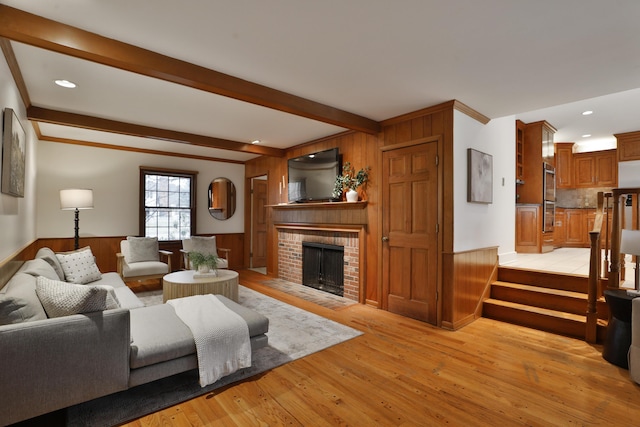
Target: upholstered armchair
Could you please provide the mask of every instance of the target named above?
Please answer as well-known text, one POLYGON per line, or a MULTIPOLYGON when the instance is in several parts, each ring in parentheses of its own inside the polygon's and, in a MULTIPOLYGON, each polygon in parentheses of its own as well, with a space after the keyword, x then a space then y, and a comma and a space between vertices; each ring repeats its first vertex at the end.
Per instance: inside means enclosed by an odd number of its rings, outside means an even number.
POLYGON ((165 275, 172 271, 171 264, 171 258, 172 252, 163 250, 159 250, 157 238, 133 237, 130 236, 120 242, 120 246, 121 252, 117 254, 117 271, 124 281, 137 281, 149 279, 160 279, 165 275))
POLYGON ((183 264, 183 268, 187 270, 193 269, 189 257, 189 252, 198 252, 207 255, 213 254, 219 257, 218 259, 217 268, 221 269, 225 269, 229 267, 229 257, 230 249, 222 248, 217 247, 215 236, 208 237, 196 236, 191 236, 191 238, 182 240, 182 249, 181 249, 183 264))

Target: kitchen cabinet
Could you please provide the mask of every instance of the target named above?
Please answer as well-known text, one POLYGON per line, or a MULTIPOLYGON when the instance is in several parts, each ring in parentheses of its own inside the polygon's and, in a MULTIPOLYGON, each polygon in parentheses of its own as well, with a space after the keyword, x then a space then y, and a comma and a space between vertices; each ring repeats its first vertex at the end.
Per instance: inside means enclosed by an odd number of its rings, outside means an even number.
POLYGON ((573 147, 574 143, 557 143, 555 146, 555 156, 556 178, 556 189, 564 189, 573 188, 574 184, 573 155, 573 147))
POLYGON ((516 205, 516 252, 523 253, 542 253, 552 251, 554 246, 554 234, 551 232, 544 233, 542 230, 542 205, 530 205, 516 205))
POLYGON ((565 228, 565 246, 576 247, 583 247, 587 243, 586 222, 586 217, 583 209, 566 209, 565 212, 566 223, 565 228))
MULTIPOLYGON (((592 231, 595 223, 596 209, 564 209, 565 239, 561 246, 568 247, 582 247, 586 248, 590 247, 590 231, 592 231)), ((609 230, 611 230, 612 215, 608 217, 608 223, 604 223, 601 232, 601 248, 605 248, 606 239, 610 248, 610 231, 608 234, 605 224, 607 224, 609 230)), ((558 220, 558 214, 555 219, 558 220)), ((605 221, 607 220, 605 216, 605 221)))
POLYGON ((574 175, 575 187, 616 187, 618 171, 616 150, 600 151, 574 154, 574 175))
MULTIPOLYGON (((519 126, 524 129, 523 136, 523 162, 522 179, 525 182, 517 186, 517 199, 519 203, 528 204, 541 204, 544 202, 543 197, 543 163, 554 163, 554 155, 553 138, 556 131, 546 120, 527 124, 516 122, 516 130, 519 126)), ((519 172, 516 168, 516 174, 519 172)))
POLYGON ((521 120, 516 120, 516 180, 520 181, 524 179, 524 137, 525 125, 521 120))

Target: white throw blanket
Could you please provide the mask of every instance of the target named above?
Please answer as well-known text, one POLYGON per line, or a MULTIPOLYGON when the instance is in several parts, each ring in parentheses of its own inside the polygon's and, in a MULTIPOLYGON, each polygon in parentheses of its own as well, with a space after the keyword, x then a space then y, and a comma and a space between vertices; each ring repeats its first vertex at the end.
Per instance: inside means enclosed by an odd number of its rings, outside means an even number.
POLYGON ((251 366, 251 350, 248 326, 243 318, 228 308, 213 295, 207 294, 169 300, 167 303, 172 305, 180 318, 190 329, 194 337, 197 353, 200 381, 202 387, 213 383, 222 377, 230 374, 239 369, 251 366))

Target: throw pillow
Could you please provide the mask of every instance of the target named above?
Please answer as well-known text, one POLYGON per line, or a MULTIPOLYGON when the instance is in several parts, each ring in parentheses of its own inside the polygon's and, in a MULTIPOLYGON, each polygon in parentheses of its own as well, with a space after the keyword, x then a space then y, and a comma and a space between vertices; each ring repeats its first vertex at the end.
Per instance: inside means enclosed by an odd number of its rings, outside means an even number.
POLYGON ((17 272, 0 291, 0 325, 19 323, 28 321, 43 320, 47 318, 45 311, 36 294, 36 278, 28 274, 17 272))
POLYGON ((191 251, 201 253, 205 255, 217 255, 216 238, 215 236, 208 237, 196 236, 191 236, 191 251))
POLYGON ((86 313, 118 308, 120 304, 114 298, 113 287, 104 285, 87 286, 52 280, 39 276, 36 280, 36 293, 49 318, 56 317, 61 317, 75 314, 86 313))
POLYGON ((90 247, 87 247, 74 251, 56 254, 57 257, 62 267, 66 281, 71 283, 84 284, 99 280, 101 277, 101 273, 96 264, 90 247))
POLYGON ((47 247, 43 247, 38 250, 35 257, 36 258, 44 259, 47 262, 53 267, 59 278, 59 280, 65 280, 64 272, 57 257, 53 250, 47 247))
POLYGON ((43 259, 39 258, 35 258, 27 261, 22 265, 18 271, 24 273, 29 274, 35 277, 39 276, 43 276, 53 280, 60 280, 59 276, 54 269, 48 262, 43 259))
POLYGON ((131 263, 147 261, 159 261, 159 245, 156 237, 136 237, 128 236, 127 240, 129 243, 129 259, 125 259, 127 263, 131 263))

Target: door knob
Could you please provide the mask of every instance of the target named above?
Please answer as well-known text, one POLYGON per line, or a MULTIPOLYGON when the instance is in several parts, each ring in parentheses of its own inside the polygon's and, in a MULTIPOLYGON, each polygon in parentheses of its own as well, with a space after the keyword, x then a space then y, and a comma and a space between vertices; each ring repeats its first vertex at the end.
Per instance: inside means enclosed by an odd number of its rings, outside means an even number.
POLYGON ((387 242, 389 241, 389 237, 387 236, 383 236, 382 239, 383 242, 387 242))

